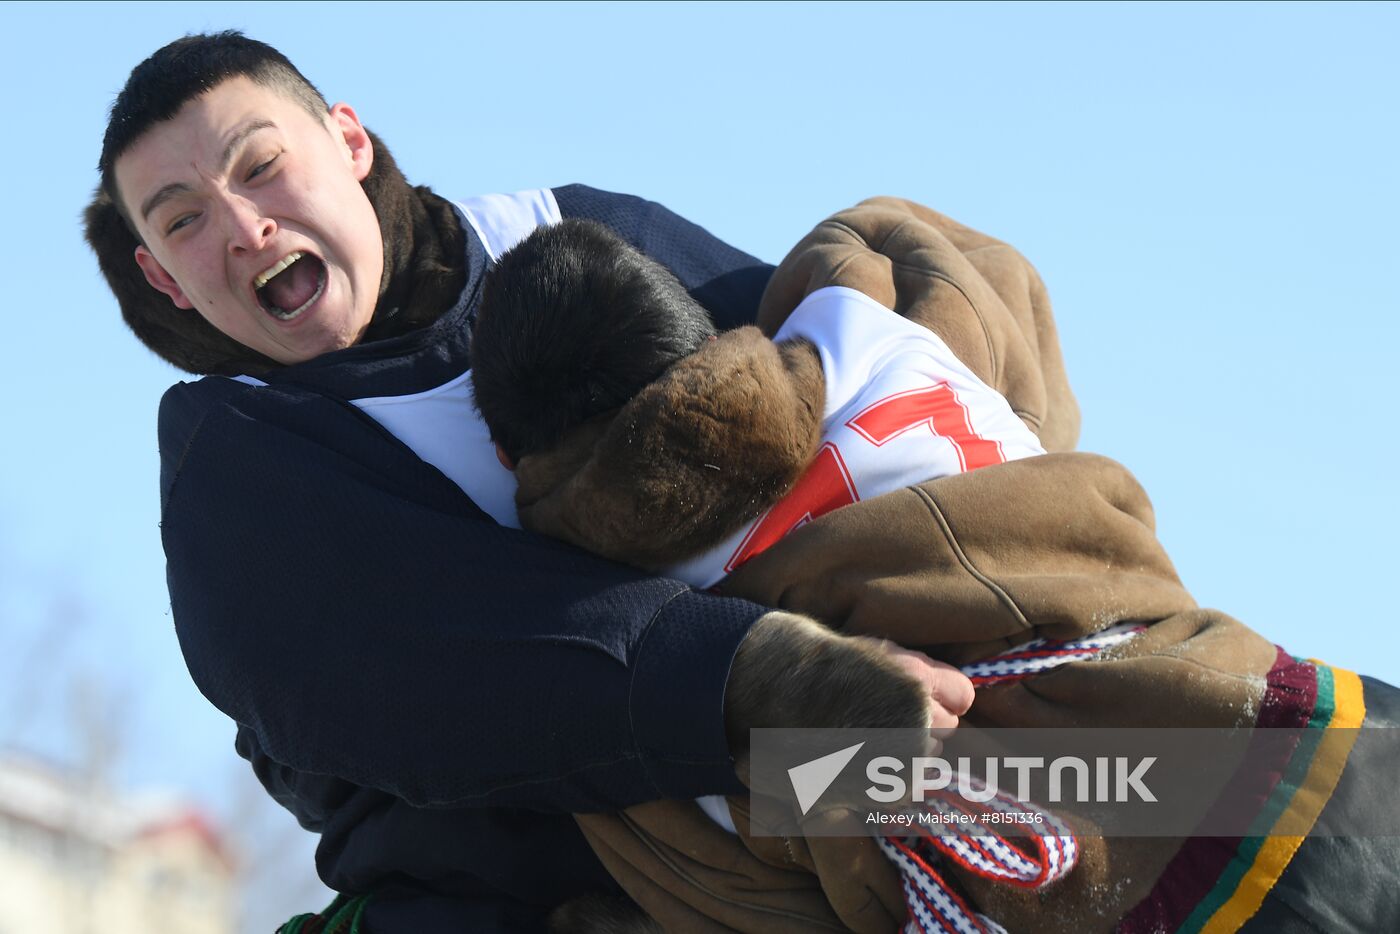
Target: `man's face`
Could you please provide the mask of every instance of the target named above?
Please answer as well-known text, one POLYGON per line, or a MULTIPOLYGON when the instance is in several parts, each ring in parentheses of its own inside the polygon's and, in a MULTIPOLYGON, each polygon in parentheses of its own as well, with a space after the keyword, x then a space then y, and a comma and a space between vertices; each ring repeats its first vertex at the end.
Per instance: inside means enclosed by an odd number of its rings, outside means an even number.
POLYGON ((297 363, 356 343, 372 319, 383 268, 383 243, 375 212, 359 183, 369 172, 374 154, 368 137, 351 108, 338 103, 323 121, 314 117, 288 96, 239 76, 186 103, 171 120, 156 124, 116 161, 115 172, 121 198, 144 243, 135 255, 148 281, 181 308, 195 310, 223 333, 283 364, 297 363))

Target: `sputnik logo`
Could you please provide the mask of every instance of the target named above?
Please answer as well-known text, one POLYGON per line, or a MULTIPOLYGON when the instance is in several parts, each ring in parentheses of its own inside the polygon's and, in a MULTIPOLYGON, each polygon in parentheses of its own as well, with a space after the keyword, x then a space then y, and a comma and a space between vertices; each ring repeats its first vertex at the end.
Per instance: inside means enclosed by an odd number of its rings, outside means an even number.
POLYGON ((788 773, 803 817, 820 797, 830 786, 866 743, 862 742, 789 769, 788 773))

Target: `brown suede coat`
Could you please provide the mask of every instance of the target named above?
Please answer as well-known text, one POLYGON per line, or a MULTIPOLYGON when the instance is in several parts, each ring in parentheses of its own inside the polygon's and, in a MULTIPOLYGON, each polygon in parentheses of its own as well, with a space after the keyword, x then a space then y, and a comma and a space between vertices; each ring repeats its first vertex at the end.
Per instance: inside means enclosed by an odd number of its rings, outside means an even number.
MULTIPOLYGON (((802 527, 737 570, 721 586, 722 592, 810 615, 844 631, 888 637, 954 663, 966 663, 1035 637, 1076 638, 1124 620, 1153 623, 1148 632, 1093 661, 1074 663, 1030 680, 981 690, 966 721, 985 726, 1231 726, 1252 724, 1277 650, 1269 642, 1220 612, 1197 609, 1157 540, 1147 495, 1123 467, 1099 456, 1072 453, 1080 420, 1068 386, 1046 292, 1033 267, 1012 248, 911 202, 877 197, 827 219, 794 248, 775 273, 760 309, 759 326, 770 335, 805 295, 827 285, 851 286, 932 329, 1037 432, 1049 454, 940 479, 838 509, 802 527)), ((757 439, 742 431, 694 439, 699 451, 686 450, 685 425, 672 424, 648 446, 634 442, 688 390, 707 391, 706 412, 735 418, 757 411, 772 424, 800 424, 778 448, 797 458, 805 448, 811 408, 821 409, 821 384, 795 350, 783 357, 745 337, 689 374, 686 360, 672 369, 660 397, 640 397, 609 424, 589 426, 559 453, 520 466, 522 517, 525 524, 646 565, 645 554, 618 542, 674 539, 665 515, 704 509, 704 502, 742 503, 743 472, 695 468, 757 439), (640 502, 655 493, 646 480, 607 492, 607 478, 662 477, 682 471, 687 483, 672 484, 668 509, 649 512, 640 502), (626 514, 603 547, 587 537, 605 509, 626 514), (770 358, 746 365, 733 356, 744 348, 770 358), (764 396, 774 399, 776 415, 757 404, 764 396)), ((721 831, 690 802, 651 802, 619 814, 579 815, 579 824, 611 873, 652 916, 674 931, 896 931, 905 914, 897 876, 870 839, 750 837, 744 801, 730 801, 741 836, 721 831)), ((1081 861, 1069 878, 1038 894, 959 876, 979 907, 1012 931, 1105 931, 1149 892, 1182 841, 1084 837, 1081 861)), ((749 517, 785 488, 777 480, 762 504, 749 504, 749 517)))

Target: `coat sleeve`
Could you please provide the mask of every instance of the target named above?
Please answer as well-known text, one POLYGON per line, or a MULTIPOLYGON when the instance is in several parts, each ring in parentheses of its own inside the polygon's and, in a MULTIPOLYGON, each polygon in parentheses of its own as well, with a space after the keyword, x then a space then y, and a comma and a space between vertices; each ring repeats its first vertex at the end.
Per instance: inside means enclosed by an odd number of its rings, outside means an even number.
POLYGON ((802 526, 744 565, 722 583, 721 591, 813 616, 848 632, 889 638, 956 664, 965 664, 1032 637, 1076 639, 1120 622, 1152 622, 1196 607, 1155 535, 1153 511, 1145 492, 1126 468, 1104 457, 1083 453, 1057 453, 1017 460, 927 482, 832 511, 802 526))
POLYGON ((763 608, 743 600, 719 598, 594 558, 568 546, 494 524, 451 482, 351 406, 291 388, 259 387, 213 378, 171 388, 161 405, 162 533, 176 631, 193 679, 213 704, 256 735, 267 757, 301 772, 335 776, 425 806, 517 805, 558 812, 619 808, 644 800, 734 791, 738 787, 723 734, 723 693, 734 651, 763 608))
POLYGON ((669 268, 697 301, 710 312, 719 331, 754 323, 760 299, 774 267, 720 240, 702 228, 657 203, 631 195, 609 192, 574 183, 551 190, 565 218, 582 218, 606 224, 635 247, 669 268))
POLYGON ((1080 420, 1078 405, 1068 383, 1048 294, 1034 267, 1015 249, 914 202, 884 197, 869 199, 820 223, 789 252, 772 276, 762 300, 756 324, 772 335, 806 295, 826 286, 851 287, 937 334, 967 367, 1003 396, 1049 451, 1071 451, 1077 442, 1080 420))

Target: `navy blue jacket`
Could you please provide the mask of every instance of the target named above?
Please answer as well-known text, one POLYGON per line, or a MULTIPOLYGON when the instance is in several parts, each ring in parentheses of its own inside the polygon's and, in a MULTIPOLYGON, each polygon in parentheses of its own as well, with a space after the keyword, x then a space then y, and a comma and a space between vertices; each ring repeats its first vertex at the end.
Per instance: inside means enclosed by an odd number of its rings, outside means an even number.
MULTIPOLYGON (((422 392, 466 370, 471 322, 488 258, 480 239, 468 228, 467 287, 456 307, 424 330, 334 353, 277 371, 260 387, 217 376, 170 388, 160 407, 162 531, 175 624, 190 672, 203 693, 238 724, 237 746, 272 795, 322 837, 316 862, 323 881, 338 891, 382 893, 369 918, 374 931, 537 930, 544 911, 577 892, 612 886, 568 813, 738 790, 721 722, 723 693, 734 651, 763 608, 691 590, 492 521, 460 488, 347 400, 422 392)), ((671 268, 725 328, 751 320, 771 269, 656 204, 575 185, 552 191, 562 216, 598 219, 671 268)))

